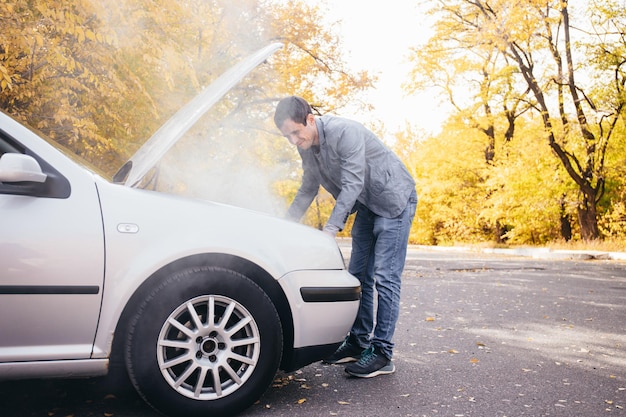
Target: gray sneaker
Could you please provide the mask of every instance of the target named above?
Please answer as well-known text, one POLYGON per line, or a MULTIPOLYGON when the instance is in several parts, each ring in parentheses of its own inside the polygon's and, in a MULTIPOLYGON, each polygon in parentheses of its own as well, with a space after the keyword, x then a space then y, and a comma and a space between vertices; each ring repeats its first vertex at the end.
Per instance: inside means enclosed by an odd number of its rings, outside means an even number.
POLYGON ((345 339, 338 349, 330 356, 323 360, 324 363, 331 364, 340 364, 358 361, 361 357, 363 350, 353 339, 349 334, 345 339))
POLYGON ((390 374, 395 372, 395 366, 392 361, 385 356, 376 347, 370 347, 362 353, 360 360, 358 362, 349 364, 345 367, 345 371, 349 374, 356 377, 367 378, 373 377, 384 374, 390 374))

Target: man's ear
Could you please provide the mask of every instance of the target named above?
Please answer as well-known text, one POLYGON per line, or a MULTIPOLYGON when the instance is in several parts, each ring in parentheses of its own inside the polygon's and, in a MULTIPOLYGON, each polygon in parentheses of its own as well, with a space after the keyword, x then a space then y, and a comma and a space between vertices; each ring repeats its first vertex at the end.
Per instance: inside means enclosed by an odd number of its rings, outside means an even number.
POLYGON ((315 118, 313 114, 309 113, 310 114, 307 114, 305 121, 307 126, 310 123, 315 123, 315 118))

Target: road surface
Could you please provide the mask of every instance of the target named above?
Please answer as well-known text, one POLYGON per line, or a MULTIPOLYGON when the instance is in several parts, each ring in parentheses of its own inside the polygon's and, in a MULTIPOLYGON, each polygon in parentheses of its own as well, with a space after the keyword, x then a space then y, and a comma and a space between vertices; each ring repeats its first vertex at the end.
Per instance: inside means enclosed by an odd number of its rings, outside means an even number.
MULTIPOLYGON (((396 373, 369 379, 350 378, 340 366, 315 363, 293 373, 278 373, 274 384, 259 402, 240 415, 245 417, 268 416, 373 416, 398 417, 421 416, 481 417, 626 415, 626 263, 619 261, 541 259, 457 251, 434 251, 411 247, 403 279, 401 313, 395 336, 395 355, 396 373)), ((0 415, 8 417, 95 416, 151 417, 158 416, 127 386, 112 386, 105 378, 79 381, 17 381, 0 383, 0 415)))

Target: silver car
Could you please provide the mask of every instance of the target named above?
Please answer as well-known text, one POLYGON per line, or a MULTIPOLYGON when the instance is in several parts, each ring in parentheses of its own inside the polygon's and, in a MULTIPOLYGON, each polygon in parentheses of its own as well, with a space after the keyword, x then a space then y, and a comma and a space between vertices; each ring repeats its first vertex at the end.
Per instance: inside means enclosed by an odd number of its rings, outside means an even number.
POLYGON ((332 353, 345 336, 356 315, 360 294, 359 282, 346 271, 342 255, 334 239, 310 227, 236 207, 185 198, 132 187, 181 134, 171 126, 186 128, 224 92, 224 86, 233 84, 280 46, 272 45, 251 56, 221 78, 219 88, 208 87, 173 123, 157 132, 123 169, 115 182, 108 182, 48 141, 2 112, 0 119, 0 379, 100 376, 122 363, 136 389, 145 400, 162 413, 191 416, 230 415, 248 407, 270 386, 278 369, 295 370, 332 353))

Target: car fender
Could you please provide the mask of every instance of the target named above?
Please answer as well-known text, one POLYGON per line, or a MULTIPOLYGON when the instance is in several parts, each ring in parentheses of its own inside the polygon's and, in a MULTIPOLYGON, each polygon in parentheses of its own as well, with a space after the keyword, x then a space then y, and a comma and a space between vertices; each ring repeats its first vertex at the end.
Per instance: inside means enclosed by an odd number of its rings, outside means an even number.
MULTIPOLYGON (((280 282, 280 278, 296 270, 342 270, 344 266, 339 249, 332 238, 312 228, 271 216, 230 206, 112 184, 96 177, 103 217, 106 253, 106 269, 102 311, 94 348, 93 357, 106 357, 109 353, 113 334, 123 310, 137 288, 157 272, 182 259, 202 255, 217 254, 241 258, 256 265, 274 279, 280 282)), ((285 295, 291 307, 298 302, 298 296, 291 288, 285 295)))

